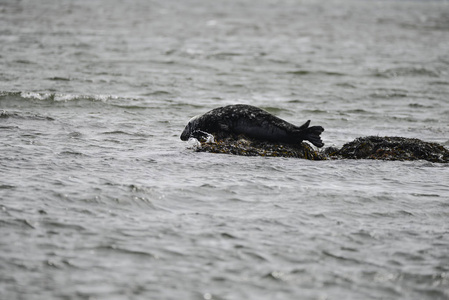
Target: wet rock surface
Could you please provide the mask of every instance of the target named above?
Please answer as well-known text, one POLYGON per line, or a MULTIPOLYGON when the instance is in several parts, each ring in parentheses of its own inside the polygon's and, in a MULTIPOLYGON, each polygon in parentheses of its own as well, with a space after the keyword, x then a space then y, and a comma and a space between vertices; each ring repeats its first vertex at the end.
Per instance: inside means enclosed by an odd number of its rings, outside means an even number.
POLYGON ((277 144, 260 141, 254 141, 241 138, 236 139, 230 138, 219 140, 212 142, 200 141, 196 151, 201 152, 221 153, 248 156, 287 157, 299 158, 313 160, 340 159, 363 159, 386 160, 398 160, 402 161, 425 160, 432 162, 445 163, 449 163, 449 151, 440 144, 427 142, 418 139, 399 137, 388 137, 371 136, 367 137, 360 137, 351 142, 345 144, 340 149, 333 147, 328 147, 322 150, 316 150, 306 142, 299 145, 277 144))
POLYGON ((211 143, 203 143, 198 147, 196 151, 201 152, 221 153, 248 156, 286 157, 290 157, 307 159, 312 160, 322 160, 327 159, 325 155, 319 151, 313 149, 313 147, 304 142, 297 146, 294 146, 286 144, 277 144, 266 142, 256 141, 252 141, 244 139, 240 139, 236 140, 227 138, 228 139, 221 140, 211 143))
POLYGON ((351 159, 366 159, 389 160, 401 160, 405 161, 420 160, 425 160, 435 162, 445 163, 449 162, 449 151, 440 144, 427 142, 418 139, 399 137, 388 137, 370 136, 368 137, 360 137, 351 142, 347 143, 339 150, 331 154, 331 157, 351 159))

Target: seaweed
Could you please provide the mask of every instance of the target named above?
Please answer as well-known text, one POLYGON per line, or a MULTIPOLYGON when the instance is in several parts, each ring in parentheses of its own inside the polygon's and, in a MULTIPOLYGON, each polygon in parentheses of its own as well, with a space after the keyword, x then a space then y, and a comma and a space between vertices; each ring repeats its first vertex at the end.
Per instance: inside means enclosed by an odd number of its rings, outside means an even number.
POLYGON ((427 142, 415 138, 370 136, 366 137, 360 137, 351 142, 344 144, 340 149, 335 147, 328 147, 322 150, 316 150, 307 143, 303 142, 297 145, 293 145, 280 143, 273 143, 265 141, 250 140, 243 136, 238 136, 215 140, 214 139, 200 140, 196 149, 197 152, 204 152, 219 153, 249 156, 278 157, 284 157, 299 158, 311 160, 342 159, 371 159, 376 160, 403 161, 426 160, 431 162, 444 163, 449 163, 449 151, 440 144, 427 142))
POLYGON ((319 151, 314 150, 310 145, 304 142, 298 145, 292 145, 280 143, 272 143, 264 141, 249 140, 242 138, 237 139, 229 138, 221 139, 214 142, 201 142, 195 151, 202 152, 221 153, 248 156, 280 157, 287 157, 300 158, 312 160, 323 160, 328 158, 319 151))
POLYGON ((427 142, 415 138, 393 137, 388 137, 371 136, 367 137, 360 137, 351 142, 347 143, 340 149, 331 156, 336 158, 355 159, 397 160, 405 161, 424 160, 435 162, 445 163, 449 162, 449 151, 439 144, 427 142))

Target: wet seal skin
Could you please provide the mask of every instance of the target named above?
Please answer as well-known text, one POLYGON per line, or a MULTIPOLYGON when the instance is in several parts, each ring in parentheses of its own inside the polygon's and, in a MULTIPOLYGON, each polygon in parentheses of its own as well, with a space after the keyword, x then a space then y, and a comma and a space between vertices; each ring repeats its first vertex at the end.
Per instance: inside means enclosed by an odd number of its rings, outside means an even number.
POLYGON ((248 140, 263 141, 293 145, 300 145, 303 141, 307 141, 318 147, 323 147, 324 145, 320 137, 321 133, 325 130, 320 126, 313 126, 309 127, 310 120, 300 126, 296 126, 269 113, 262 109, 250 105, 236 104, 214 109, 204 114, 191 119, 180 136, 181 140, 186 141, 190 138, 203 139, 209 134, 214 136, 215 140, 221 140, 229 138, 235 139, 239 136, 245 136, 248 140))
POLYGON ((304 141, 308 141, 318 147, 324 146, 319 135, 325 130, 320 126, 309 127, 310 120, 298 127, 272 115, 265 111, 255 107, 246 105, 232 105, 215 109, 205 114, 192 118, 187 125, 181 135, 181 140, 188 140, 193 137, 199 141, 194 150, 199 152, 221 153, 248 156, 289 157, 313 160, 340 159, 362 159, 407 161, 420 160, 426 160, 431 162, 444 163, 449 163, 449 151, 440 144, 427 142, 415 138, 370 136, 357 138, 353 141, 345 144, 340 148, 328 147, 321 150, 316 150, 304 141))

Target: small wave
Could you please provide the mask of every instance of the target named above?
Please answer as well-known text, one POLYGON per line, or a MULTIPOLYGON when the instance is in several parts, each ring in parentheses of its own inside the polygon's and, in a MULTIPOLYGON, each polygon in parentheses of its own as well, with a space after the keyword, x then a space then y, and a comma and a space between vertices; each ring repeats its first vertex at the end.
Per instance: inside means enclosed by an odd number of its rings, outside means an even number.
POLYGON ((17 126, 0 126, 0 130, 15 130, 20 128, 17 126))
POLYGON ((109 100, 115 100, 120 97, 109 95, 78 95, 70 94, 48 93, 25 92, 24 92, 19 95, 23 98, 27 98, 39 100, 48 100, 57 102, 59 101, 64 102, 82 100, 98 101, 105 102, 109 100))
POLYGON ((231 52, 218 52, 210 55, 208 55, 208 59, 209 58, 226 59, 227 58, 239 56, 243 56, 244 54, 245 53, 231 52))
POLYGON ((115 131, 110 131, 102 132, 102 134, 107 135, 129 135, 133 136, 136 134, 125 132, 126 131, 117 130, 113 130, 115 131))
POLYGON ((430 85, 449 85, 449 81, 433 81, 431 82, 427 83, 430 85))
POLYGON ((402 77, 440 77, 440 75, 438 71, 423 67, 396 67, 398 68, 393 68, 385 70, 377 70, 374 74, 374 76, 379 77, 387 78, 402 77))
POLYGON ((76 151, 70 150, 67 150, 60 152, 59 155, 64 156, 88 156, 83 153, 76 151))
POLYGON ((335 76, 345 76, 346 74, 338 72, 328 71, 320 71, 322 70, 317 71, 299 70, 296 70, 292 71, 288 71, 287 74, 298 75, 298 76, 313 75, 318 75, 335 76))
POLYGON ((352 110, 347 110, 342 113, 344 114, 370 114, 372 113, 363 109, 350 109, 352 110))
POLYGON ((16 188, 16 186, 5 184, 0 184, 0 190, 5 189, 12 189, 16 188))
POLYGON ((301 104, 306 103, 305 101, 297 99, 292 99, 294 100, 289 100, 288 103, 297 103, 301 104))
POLYGON ((17 59, 19 60, 15 60, 14 63, 21 64, 36 64, 36 63, 29 60, 21 59, 17 59))
POLYGON ((18 98, 24 100, 34 100, 47 101, 60 102, 81 101, 79 100, 93 101, 106 102, 112 100, 119 100, 121 97, 110 95, 84 95, 70 94, 58 93, 36 92, 23 91, 19 92, 0 91, 0 99, 13 99, 18 98))
POLYGON ((10 118, 15 119, 37 120, 42 120, 53 121, 56 119, 47 116, 43 116, 33 113, 27 112, 9 111, 1 110, 0 113, 0 119, 6 119, 10 118))
POLYGON ((312 109, 307 109, 302 111, 305 113, 310 114, 328 114, 329 112, 330 111, 317 109, 310 110, 312 109))
POLYGON ((149 93, 144 93, 143 96, 163 96, 170 95, 171 93, 167 91, 161 90, 155 90, 157 91, 147 92, 149 93))
POLYGON ((55 81, 70 81, 70 78, 62 77, 50 77, 52 78, 48 78, 48 80, 55 81))
POLYGON ((417 197, 442 197, 438 194, 430 193, 413 193, 410 195, 417 197))
POLYGON ((118 254, 137 256, 152 258, 158 258, 158 256, 143 249, 134 249, 126 248, 130 246, 125 247, 119 246, 115 244, 110 244, 112 245, 101 245, 90 249, 97 251, 106 252, 107 252, 111 251, 118 254))
POLYGON ((201 143, 195 138, 189 138, 187 142, 187 147, 185 148, 189 149, 198 150, 196 149, 201 149, 201 143))
POLYGON ((343 83, 338 83, 335 85, 341 87, 346 88, 355 89, 358 87, 355 84, 346 82, 341 82, 343 83))
POLYGON ((410 103, 408 106, 412 108, 417 108, 421 109, 423 108, 430 109, 434 107, 430 105, 425 105, 418 103, 410 103))
POLYGON ((406 93, 394 92, 374 92, 376 93, 371 93, 369 96, 373 98, 382 99, 398 98, 402 98, 407 97, 407 95, 406 93))
POLYGON ((85 231, 88 229, 87 228, 81 225, 77 224, 72 224, 64 222, 55 221, 51 220, 45 220, 45 219, 41 221, 40 225, 49 229, 53 228, 54 229, 71 229, 79 232, 81 231, 85 231))

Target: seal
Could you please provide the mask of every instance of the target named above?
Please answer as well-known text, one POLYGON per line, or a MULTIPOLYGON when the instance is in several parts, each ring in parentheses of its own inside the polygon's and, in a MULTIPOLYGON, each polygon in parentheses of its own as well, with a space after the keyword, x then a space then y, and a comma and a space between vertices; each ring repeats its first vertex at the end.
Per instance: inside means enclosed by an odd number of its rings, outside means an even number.
POLYGON ((325 146, 319 135, 325 130, 320 126, 315 126, 309 127, 310 120, 299 126, 294 125, 271 114, 264 110, 254 106, 241 104, 237 104, 216 108, 204 114, 192 118, 188 123, 180 136, 181 140, 186 141, 190 138, 203 139, 209 135, 213 135, 215 139, 236 138, 241 135, 249 139, 264 141, 275 143, 283 143, 293 145, 299 145, 304 141, 308 141, 319 148, 325 146))

